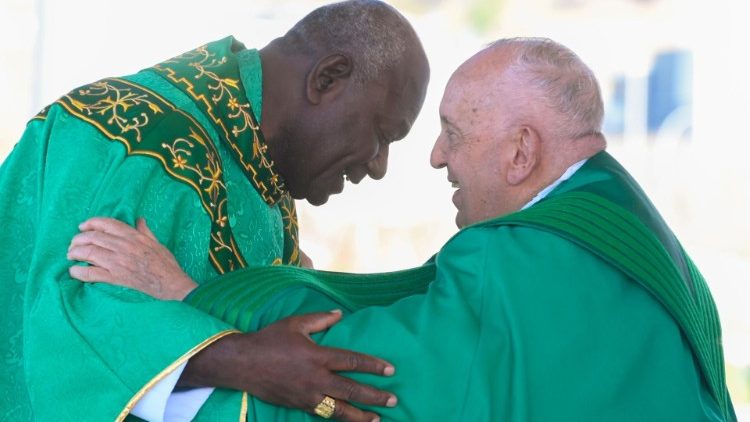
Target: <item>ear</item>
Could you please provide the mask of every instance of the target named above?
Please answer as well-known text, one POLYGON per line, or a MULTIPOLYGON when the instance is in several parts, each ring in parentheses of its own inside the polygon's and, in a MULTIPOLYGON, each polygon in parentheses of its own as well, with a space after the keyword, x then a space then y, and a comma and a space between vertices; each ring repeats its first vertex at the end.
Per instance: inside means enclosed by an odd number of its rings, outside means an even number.
POLYGON ((538 132, 529 126, 521 126, 517 136, 513 143, 512 157, 509 163, 507 173, 506 171, 507 183, 510 185, 518 185, 524 182, 532 173, 540 161, 541 147, 541 138, 538 132))
POLYGON ((351 72, 353 67, 351 59, 347 56, 340 54, 332 54, 319 59, 308 74, 306 80, 306 95, 308 100, 313 104, 318 104, 328 97, 338 95, 346 86, 350 81, 351 72))

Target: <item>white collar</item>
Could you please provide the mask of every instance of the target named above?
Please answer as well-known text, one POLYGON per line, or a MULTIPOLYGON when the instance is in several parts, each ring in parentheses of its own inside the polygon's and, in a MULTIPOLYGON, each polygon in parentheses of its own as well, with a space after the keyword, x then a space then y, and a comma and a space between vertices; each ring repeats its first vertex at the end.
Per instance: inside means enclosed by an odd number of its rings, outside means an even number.
POLYGON ((581 167, 586 163, 587 159, 584 159, 572 165, 555 181, 542 190, 530 201, 523 207, 522 206, 521 210, 526 209, 530 207, 539 201, 545 198, 552 190, 556 188, 559 184, 568 179, 581 167))

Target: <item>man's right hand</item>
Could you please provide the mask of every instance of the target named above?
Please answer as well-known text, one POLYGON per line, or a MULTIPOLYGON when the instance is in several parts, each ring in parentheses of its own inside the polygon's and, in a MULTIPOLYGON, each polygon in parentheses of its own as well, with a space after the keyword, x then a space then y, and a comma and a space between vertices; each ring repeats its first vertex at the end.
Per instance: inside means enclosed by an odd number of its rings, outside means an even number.
POLYGON ((355 352, 318 346, 310 339, 310 334, 327 329, 341 319, 340 311, 291 317, 278 321, 255 333, 229 335, 219 340, 191 358, 179 381, 177 386, 194 387, 221 387, 244 391, 260 399, 280 406, 303 409, 311 414, 326 394, 336 399, 334 418, 346 421, 369 421, 380 420, 376 414, 360 410, 348 403, 353 402, 370 405, 394 407, 397 401, 394 395, 356 382, 336 373, 344 371, 364 372, 387 376, 394 374, 393 366, 382 360, 355 352))

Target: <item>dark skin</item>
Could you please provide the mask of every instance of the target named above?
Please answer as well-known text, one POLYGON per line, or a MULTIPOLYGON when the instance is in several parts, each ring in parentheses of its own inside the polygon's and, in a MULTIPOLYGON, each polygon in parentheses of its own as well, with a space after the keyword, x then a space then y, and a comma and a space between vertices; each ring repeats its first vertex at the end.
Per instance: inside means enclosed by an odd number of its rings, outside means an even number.
MULTIPOLYGON (((308 337, 312 333, 326 329, 342 318, 339 312, 304 315, 281 320, 257 332, 231 334, 213 343, 191 358, 178 382, 179 387, 219 387, 245 391, 265 401, 286 407, 299 408, 311 413, 326 394, 336 399, 334 418, 346 421, 363 421, 380 420, 375 413, 362 411, 348 402, 354 402, 377 406, 396 406, 397 400, 394 395, 353 381, 336 373, 342 371, 364 372, 388 376, 394 373, 394 367, 383 360, 349 351, 318 346, 308 337)), ((71 277, 86 282, 105 282, 131 287, 165 300, 182 300, 197 284, 182 271, 170 251, 160 244, 143 220, 138 221, 135 229, 117 220, 93 217, 79 226, 81 233, 74 238, 67 259, 86 262, 91 266, 73 266, 70 270, 71 277)), ((390 75, 386 82, 375 83, 370 91, 384 91, 383 85, 389 86, 388 94, 381 97, 383 108, 405 118, 394 118, 383 110, 374 110, 371 124, 359 114, 354 114, 360 121, 351 128, 361 131, 362 148, 343 151, 335 162, 342 162, 350 179, 356 183, 368 175, 376 179, 382 178, 386 171, 388 144, 406 135, 424 99, 428 71, 425 58, 416 71, 390 75)), ((298 72, 306 74, 306 91, 315 98, 309 104, 331 104, 337 98, 348 98, 341 91, 349 83, 330 79, 335 72, 329 67, 349 63, 340 55, 334 54, 317 61, 313 71, 305 72, 304 65, 298 72), (326 91, 330 86, 335 92, 326 91)), ((332 117, 315 116, 325 121, 336 120, 344 108, 354 106, 350 102, 331 109, 332 117)), ((270 138, 275 136, 273 126, 269 124, 270 138)), ((349 71, 340 74, 339 78, 349 78, 349 71)), ((324 185, 321 198, 328 199, 324 185)), ((264 107, 264 117, 273 114, 264 107)), ((304 63, 296 60, 289 67, 304 63)), ((299 115, 304 115, 304 107, 300 107, 299 115)), ((303 190, 299 194, 304 198, 308 194, 303 190)))
MULTIPOLYGON (((363 86, 355 84, 352 77, 355 66, 349 56, 336 52, 315 52, 310 55, 290 54, 282 48, 283 39, 276 40, 261 50, 264 79, 263 121, 261 126, 267 140, 269 150, 293 197, 320 204, 342 189, 344 174, 356 184, 367 175, 376 179, 382 178, 386 170, 389 144, 405 136, 421 108, 430 71, 423 50, 416 39, 409 41, 404 62, 398 64, 384 76, 363 86)), ((349 351, 317 346, 308 335, 327 329, 341 318, 340 312, 304 315, 281 320, 257 332, 232 334, 218 340, 191 358, 177 385, 187 387, 218 387, 246 391, 256 397, 281 406, 299 408, 311 413, 326 394, 337 399, 333 418, 346 421, 365 421, 380 420, 376 414, 360 410, 348 402, 379 406, 395 406, 397 401, 394 395, 353 381, 336 373, 343 371, 364 372, 388 376, 394 373, 394 367, 383 360, 349 351)), ((105 222, 100 229, 105 238, 87 238, 72 245, 68 258, 92 263, 90 267, 72 267, 71 274, 79 280, 117 282, 97 266, 114 256, 113 251, 127 255, 130 247, 117 227, 105 222)), ((151 251, 150 258, 164 262, 165 251, 151 251)), ((144 240, 154 240, 153 234, 138 229, 144 240)), ((183 298, 189 289, 174 294, 174 298, 183 298)), ((166 273, 170 265, 161 265, 166 273)))
MULTIPOLYGON (((263 104, 261 128, 265 136, 269 154, 292 196, 318 206, 343 189, 345 177, 356 184, 367 176, 377 180, 385 176, 390 143, 405 137, 423 105, 430 68, 418 39, 413 35, 406 40, 406 49, 401 60, 373 80, 363 82, 356 80, 357 64, 347 54, 314 46, 304 52, 288 48, 285 38, 276 39, 260 51, 263 73, 263 104)), ((346 421, 379 421, 378 415, 356 408, 351 402, 375 406, 395 406, 398 400, 393 394, 360 384, 337 374, 341 372, 363 372, 389 376, 395 368, 383 360, 349 351, 318 346, 310 338, 311 333, 325 330, 341 319, 339 311, 286 318, 254 333, 239 333, 226 336, 209 345, 190 359, 178 382, 182 387, 217 387, 245 391, 260 399, 280 406, 298 408, 311 413, 327 394, 337 400, 333 418, 346 421)), ((70 272, 72 277, 81 281, 106 282, 135 288, 162 299, 181 300, 196 284, 184 273, 170 252, 160 244, 142 220, 135 229, 115 220, 95 218, 83 223, 68 253, 68 259, 88 262, 90 266, 72 266, 70 272)), ((388 14, 384 19, 403 19, 388 14)))

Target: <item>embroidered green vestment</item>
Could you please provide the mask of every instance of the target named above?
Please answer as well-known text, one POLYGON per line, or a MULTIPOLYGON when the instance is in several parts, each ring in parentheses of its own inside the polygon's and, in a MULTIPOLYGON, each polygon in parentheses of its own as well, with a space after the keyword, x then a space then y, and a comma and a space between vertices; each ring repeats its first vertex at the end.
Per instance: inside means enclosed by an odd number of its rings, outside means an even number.
MULTIPOLYGON (((158 301, 137 292, 104 284, 86 284, 72 280, 68 274, 67 247, 81 222, 96 215, 113 217, 132 224, 139 217, 145 217, 161 242, 165 244, 192 278, 200 282, 250 265, 297 264, 299 259, 295 208, 269 158, 259 124, 262 95, 260 59, 256 50, 248 50, 230 37, 207 45, 128 77, 105 79, 69 92, 33 119, 0 171, 0 216, 6 225, 0 236, 0 307, 6 312, 0 323, 0 355, 3 359, 0 381, 0 420, 123 420, 140 397, 167 373, 218 338, 235 331, 232 326, 184 303, 158 301)), ((238 420, 244 401, 243 394, 218 389, 205 405, 220 420, 238 420)))

